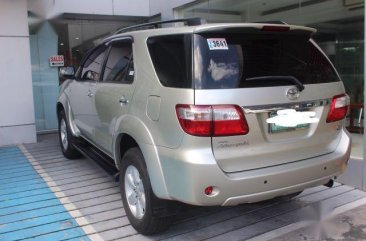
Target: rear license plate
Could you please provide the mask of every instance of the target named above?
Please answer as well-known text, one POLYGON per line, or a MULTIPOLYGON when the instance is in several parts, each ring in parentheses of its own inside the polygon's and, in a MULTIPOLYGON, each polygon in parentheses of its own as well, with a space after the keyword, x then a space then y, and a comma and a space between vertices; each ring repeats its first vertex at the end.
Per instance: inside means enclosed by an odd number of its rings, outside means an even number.
MULTIPOLYGON (((274 124, 267 124, 269 125, 268 128, 269 133, 279 133, 284 132, 293 131, 301 129, 305 129, 309 128, 310 124, 300 124, 295 127, 286 127, 277 125, 273 123, 274 124)), ((277 112, 270 112, 269 114, 269 118, 277 116, 277 112)))

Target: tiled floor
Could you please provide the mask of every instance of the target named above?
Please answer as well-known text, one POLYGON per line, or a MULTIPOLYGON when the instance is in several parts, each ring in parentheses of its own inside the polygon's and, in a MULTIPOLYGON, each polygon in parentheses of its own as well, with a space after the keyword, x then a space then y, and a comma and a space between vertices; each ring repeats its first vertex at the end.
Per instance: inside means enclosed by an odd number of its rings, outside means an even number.
POLYGON ((352 139, 352 146, 351 155, 346 172, 341 175, 338 180, 340 182, 346 185, 352 186, 357 188, 362 189, 364 180, 364 169, 365 171, 363 155, 364 151, 364 135, 362 134, 357 134, 351 133, 352 139))
POLYGON ((78 240, 89 240, 83 231, 67 211, 44 180, 39 175, 18 147, 10 147, 6 148, 0 148, 0 241, 23 240, 35 239, 40 240, 59 240, 75 238, 78 240))
MULTIPOLYGON (((121 202, 118 185, 109 174, 92 161, 84 158, 73 160, 65 159, 62 155, 55 135, 44 135, 39 137, 39 143, 25 145, 23 150, 32 163, 34 168, 44 179, 61 204, 43 205, 42 197, 57 201, 53 198, 47 197, 42 188, 21 191, 25 196, 31 196, 24 193, 31 192, 33 199, 30 210, 26 209, 11 211, 5 207, 0 206, 0 213, 8 210, 13 213, 16 218, 11 220, 3 219, 8 214, 0 215, 0 240, 3 241, 4 226, 19 219, 29 218, 31 213, 40 216, 56 217, 60 213, 65 212, 58 209, 64 207, 91 240, 230 240, 243 240, 256 237, 272 231, 301 221, 315 218, 319 212, 330 212, 335 208, 344 206, 366 197, 366 193, 346 185, 336 184, 332 189, 321 186, 306 190, 296 198, 287 201, 273 200, 261 203, 241 205, 234 207, 198 207, 184 206, 182 211, 170 229, 162 234, 147 237, 137 234, 128 221, 121 202)), ((23 180, 38 183, 43 181, 36 175, 31 178, 26 178, 32 170, 25 168, 14 172, 15 178, 11 173, 9 178, 18 181, 23 180)), ((39 240, 46 235, 51 235, 54 231, 46 228, 49 223, 29 225, 28 228, 36 227, 40 229, 44 226, 47 233, 42 236, 33 236, 34 240, 39 240)), ((3 153, 0 153, 1 166, 8 168, 7 162, 17 162, 18 154, 13 156, 7 155, 7 161, 1 157, 3 153)), ((64 225, 64 230, 71 230, 76 227, 64 225)), ((11 206, 26 207, 29 203, 11 206)), ((9 190, 5 186, 0 185, 0 190, 9 190)), ((10 190, 19 193, 17 188, 10 188, 10 190)), ((65 237, 58 240, 71 240, 65 237)), ((18 231, 27 233, 27 229, 18 231)))
POLYGON ((338 240, 351 241, 362 241, 366 240, 366 213, 365 211, 366 205, 361 205, 329 219, 324 220, 321 222, 315 222, 310 225, 291 231, 289 231, 284 234, 272 239, 272 241, 291 241, 298 240, 317 241, 321 240, 332 241, 338 240))

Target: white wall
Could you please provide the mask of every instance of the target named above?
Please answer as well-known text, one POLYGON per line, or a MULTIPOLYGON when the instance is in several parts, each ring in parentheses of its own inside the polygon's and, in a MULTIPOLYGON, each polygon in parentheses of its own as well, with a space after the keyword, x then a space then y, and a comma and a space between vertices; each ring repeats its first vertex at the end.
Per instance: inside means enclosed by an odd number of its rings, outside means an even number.
POLYGON ((36 142, 35 122, 34 114, 32 84, 29 39, 27 12, 27 0, 1 0, 0 5, 0 44, 1 48, 0 63, 0 146, 22 143, 36 142))
MULTIPOLYGON (((310 25, 318 23, 324 23, 332 21, 339 20, 346 18, 350 19, 353 17, 358 17, 363 15, 364 9, 356 9, 351 11, 344 7, 343 2, 344 1, 332 0, 308 6, 302 7, 287 11, 271 14, 264 16, 261 15, 261 11, 259 4, 248 9, 247 16, 246 20, 254 22, 257 21, 268 21, 276 19, 280 19, 292 24, 306 25, 310 25)), ((328 26, 332 26, 329 23, 328 26)))
POLYGON ((92 0, 39 0, 28 0, 28 6, 29 10, 38 15, 44 19, 49 19, 60 14, 65 13, 93 14, 110 15, 139 16, 151 16, 161 14, 164 20, 174 18, 174 8, 179 7, 185 4, 196 1, 194 0, 92 0))
POLYGON ((28 9, 34 13, 35 13, 44 19, 49 19, 63 13, 88 14, 111 15, 138 16, 150 16, 150 4, 149 0, 82 0, 28 0, 28 9))
POLYGON ((150 1, 148 0, 114 0, 114 15, 121 15, 140 16, 150 16, 150 1))
POLYGON ((150 0, 150 15, 153 16, 151 15, 161 14, 162 21, 163 20, 168 20, 179 16, 174 16, 174 9, 188 3, 195 2, 195 0, 150 0))

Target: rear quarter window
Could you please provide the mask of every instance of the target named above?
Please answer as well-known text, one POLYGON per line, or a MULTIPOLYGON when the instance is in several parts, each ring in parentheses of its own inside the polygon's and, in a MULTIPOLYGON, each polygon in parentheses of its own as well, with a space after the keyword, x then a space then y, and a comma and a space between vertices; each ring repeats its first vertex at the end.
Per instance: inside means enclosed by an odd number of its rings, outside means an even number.
POLYGON ((192 66, 191 55, 192 51, 191 44, 192 35, 188 34, 181 34, 179 35, 175 35, 159 36, 151 37, 147 40, 147 44, 150 56, 152 61, 159 80, 163 86, 169 87, 180 88, 192 88, 192 66))

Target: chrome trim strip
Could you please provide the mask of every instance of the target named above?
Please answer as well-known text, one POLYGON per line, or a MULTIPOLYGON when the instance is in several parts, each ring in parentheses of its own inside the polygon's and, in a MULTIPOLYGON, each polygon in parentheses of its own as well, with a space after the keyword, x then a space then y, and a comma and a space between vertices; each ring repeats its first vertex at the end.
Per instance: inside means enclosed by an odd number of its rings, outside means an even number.
POLYGON ((105 41, 105 45, 107 45, 107 46, 113 43, 118 41, 129 40, 133 43, 133 37, 131 36, 122 36, 120 37, 114 37, 110 39, 107 39, 106 43, 105 41))
POLYGON ((268 105, 248 106, 242 106, 243 110, 244 110, 245 114, 251 114, 264 113, 285 109, 297 109, 295 110, 306 108, 310 108, 329 105, 331 101, 331 99, 323 99, 321 100, 308 101, 293 103, 288 103, 278 104, 268 105))

